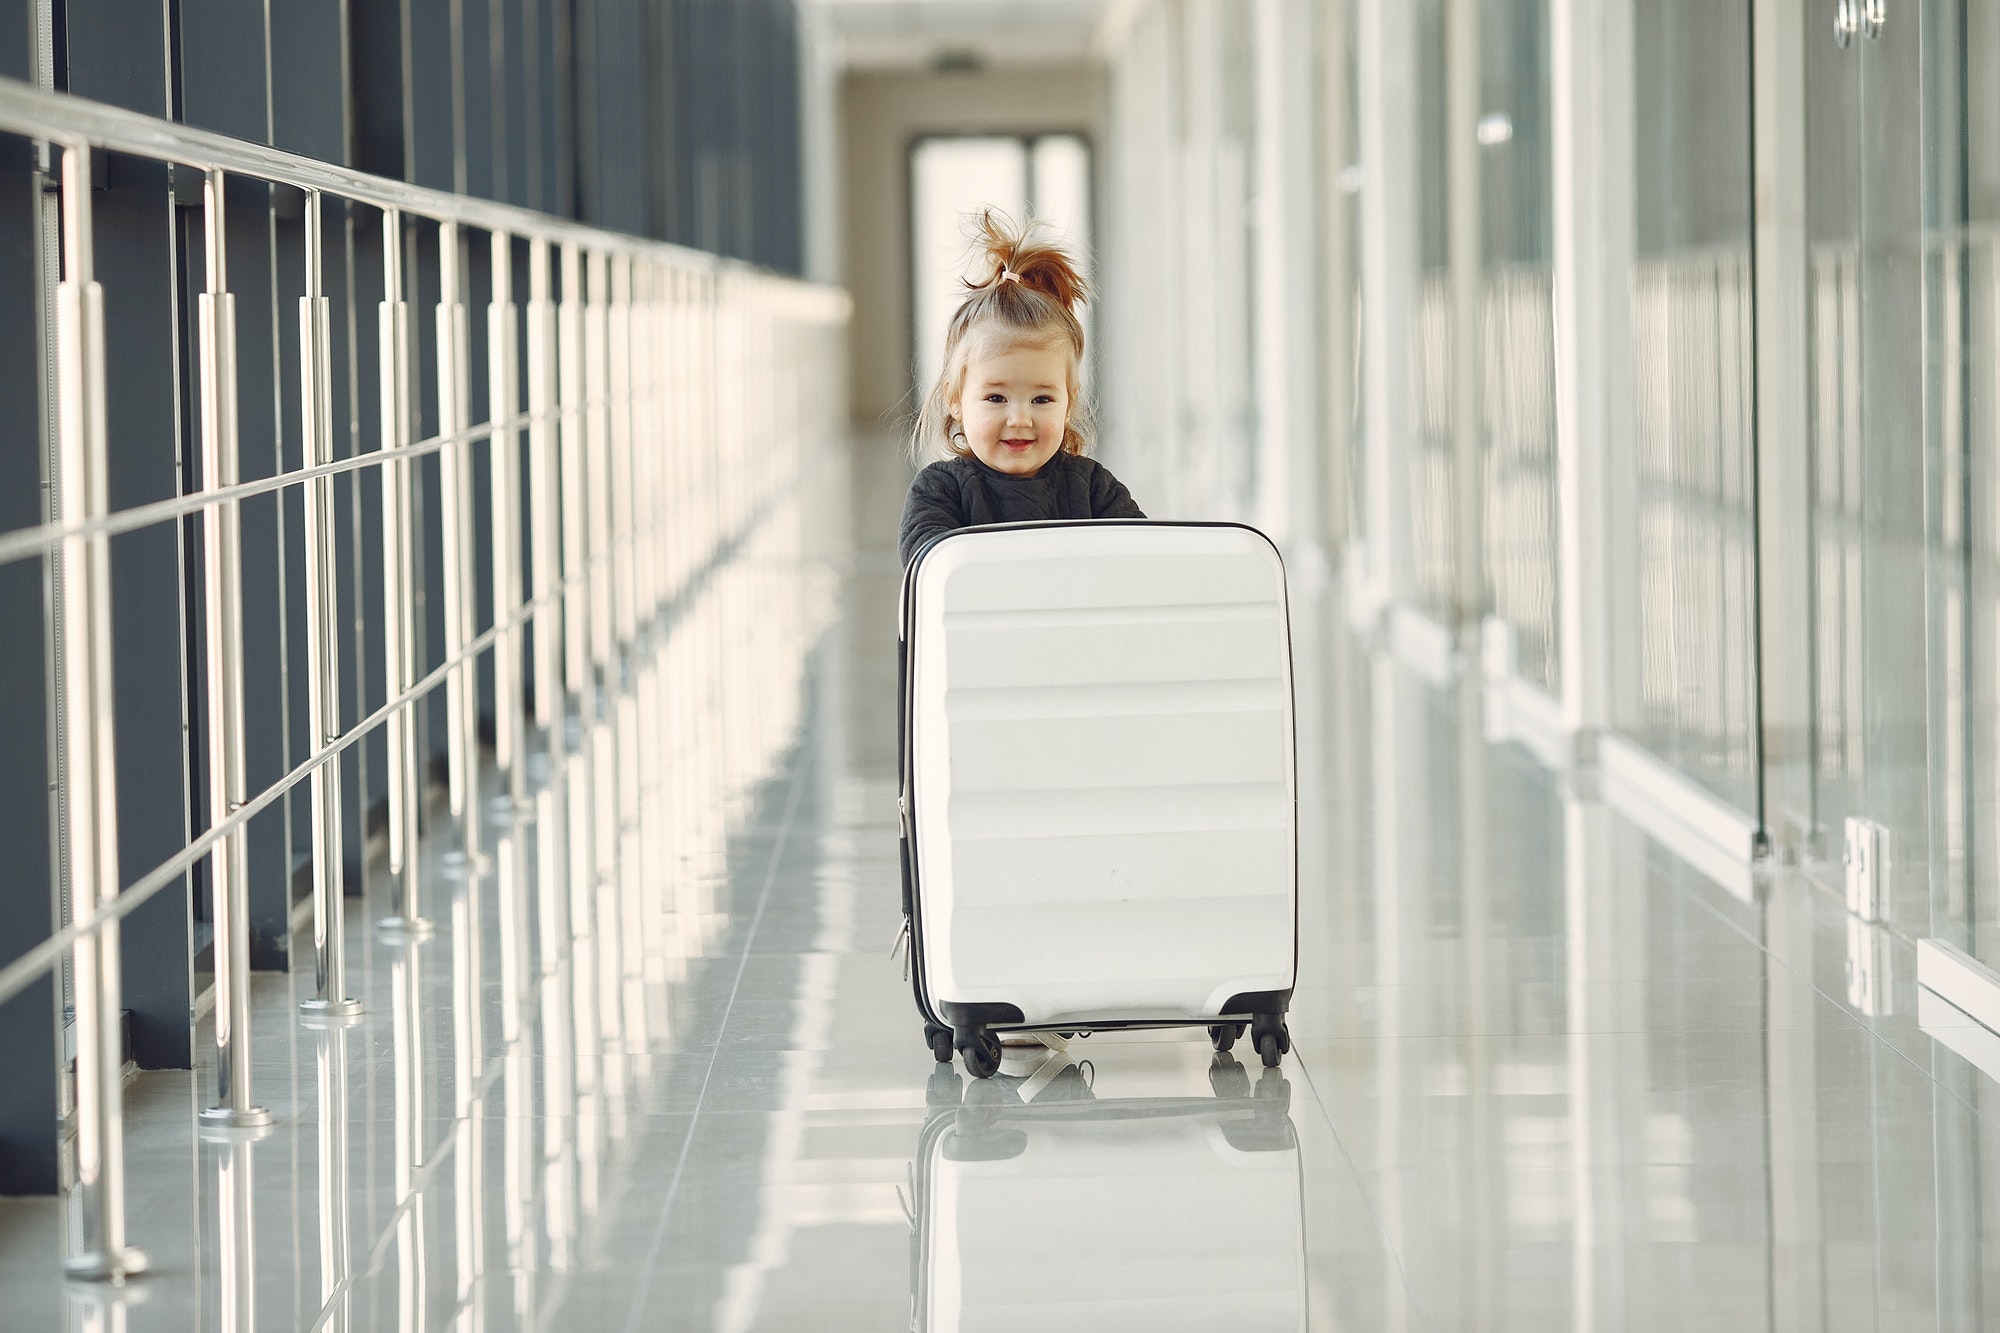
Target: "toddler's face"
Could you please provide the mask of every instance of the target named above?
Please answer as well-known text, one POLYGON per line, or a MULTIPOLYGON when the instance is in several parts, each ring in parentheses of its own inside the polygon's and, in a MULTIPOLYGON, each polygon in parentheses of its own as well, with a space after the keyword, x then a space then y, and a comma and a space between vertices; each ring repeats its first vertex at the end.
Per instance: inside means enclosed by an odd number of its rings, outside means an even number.
POLYGON ((1069 357, 1065 349, 1019 345, 967 363, 960 394, 951 406, 976 457, 996 472, 1032 477, 1060 449, 1069 407, 1068 379, 1069 357))

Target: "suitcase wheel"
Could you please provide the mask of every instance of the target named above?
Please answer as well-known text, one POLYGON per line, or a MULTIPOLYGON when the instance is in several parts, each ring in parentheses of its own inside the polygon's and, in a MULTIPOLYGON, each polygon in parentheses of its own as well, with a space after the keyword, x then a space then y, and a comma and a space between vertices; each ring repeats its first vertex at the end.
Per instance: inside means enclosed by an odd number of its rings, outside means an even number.
POLYGON ((999 1070, 1003 1045, 998 1037, 981 1029, 960 1029, 956 1035, 955 1044, 963 1060, 967 1072, 977 1079, 988 1079, 999 1070))
POLYGON ((941 1064, 949 1064, 953 1057, 953 1035, 951 1029, 942 1026, 926 1023, 925 1031, 926 1041, 936 1061, 941 1064))
POLYGON ((1264 1015, 1257 1018, 1251 1025, 1251 1034, 1257 1051, 1265 1068, 1278 1068, 1283 1056, 1289 1052, 1291 1045, 1288 1027, 1280 1016, 1264 1015))
POLYGON ((1213 1057, 1209 1071, 1210 1085, 1216 1096, 1223 1099, 1241 1098, 1248 1099, 1253 1095, 1249 1073, 1231 1054, 1219 1053, 1213 1057))
POLYGON ((1240 1023, 1226 1023, 1215 1025, 1210 1025, 1207 1030, 1215 1050, 1219 1053, 1228 1052, 1234 1044, 1245 1032, 1247 1025, 1240 1023))

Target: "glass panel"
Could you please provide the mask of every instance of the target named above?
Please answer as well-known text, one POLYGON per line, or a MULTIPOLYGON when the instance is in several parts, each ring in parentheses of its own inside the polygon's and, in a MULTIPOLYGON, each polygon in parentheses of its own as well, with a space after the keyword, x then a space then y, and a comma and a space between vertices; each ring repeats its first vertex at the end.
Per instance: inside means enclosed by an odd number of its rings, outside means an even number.
POLYGON ((1886 919, 1915 935, 1931 927, 1929 868, 1926 628, 1926 497, 1935 456, 1925 447, 1924 366, 1938 344, 1925 330, 1923 203, 1921 155, 1922 9, 1903 4, 1877 38, 1859 43, 1862 87, 1861 121, 1864 180, 1860 306, 1862 362, 1861 434, 1864 783, 1866 813, 1888 831, 1886 919))
POLYGON ((1552 266, 1550 81, 1546 0, 1483 0, 1481 15, 1481 116, 1476 129, 1481 155, 1483 311, 1481 336, 1488 594, 1493 614, 1514 629, 1516 671, 1525 678, 1558 693, 1556 432, 1552 266))
POLYGON ((1613 643, 1620 719, 1631 735, 1693 779, 1747 813, 1758 809, 1755 724, 1751 201, 1750 0, 1634 0, 1634 258, 1631 279, 1634 459, 1637 640, 1613 643))
POLYGON ((1257 405, 1254 388, 1254 329, 1252 301, 1258 209, 1254 197, 1255 62, 1251 43, 1255 27, 1224 5, 1190 5, 1185 8, 1184 48, 1196 85, 1190 89, 1188 130, 1196 166, 1187 179, 1190 195, 1185 219, 1194 229, 1190 254, 1207 269, 1186 309, 1189 321, 1200 328, 1191 344, 1197 353, 1185 374, 1213 382, 1196 391, 1196 413, 1188 471, 1199 482, 1184 491, 1188 510, 1212 516, 1254 514, 1257 494, 1257 405))
POLYGON ((1316 89, 1324 133, 1318 164, 1321 217, 1321 279, 1322 397, 1326 453, 1323 535, 1336 548, 1360 536, 1365 477, 1361 413, 1360 332, 1361 309, 1360 230, 1357 200, 1362 174, 1358 156, 1355 51, 1357 6, 1327 5, 1312 7, 1318 56, 1316 89))
POLYGON ((1887 832, 1884 866, 1887 919, 1916 935, 1930 932, 1927 722, 1925 495, 1927 483, 1924 364, 1932 342, 1924 335, 1922 201, 1918 154, 1921 74, 1918 11, 1903 8, 1874 36, 1838 46, 1828 16, 1816 10, 1805 18, 1808 136, 1810 441, 1814 662, 1814 792, 1818 855, 1839 857, 1850 818, 1872 821, 1887 832))
POLYGON ((1416 308, 1411 312, 1409 355, 1413 397, 1409 418, 1413 447, 1408 452, 1414 592, 1419 605, 1449 620, 1457 615, 1454 423, 1453 297, 1449 249, 1450 209, 1448 123, 1448 55, 1444 0, 1416 0, 1417 104, 1419 267, 1416 308))
POLYGON ((2000 10, 1959 2, 1926 6, 1920 39, 1923 121, 1925 447, 1936 483, 1928 518, 1931 632, 1929 642, 1932 931, 1991 964, 2000 964, 2000 866, 1991 814, 2000 786, 2000 698, 1995 691, 2000 658, 2000 451, 1993 406, 2000 400, 1996 294, 2000 280, 2000 164, 1993 155, 2000 138, 2000 90, 1988 73, 2000 57, 2000 10))
POLYGON ((1838 47, 1823 14, 1807 15, 1801 38, 1805 46, 1809 263, 1808 306, 1811 543, 1815 841, 1820 856, 1842 849, 1842 820, 1859 811, 1863 765, 1860 672, 1860 399, 1862 387, 1859 323, 1860 215, 1860 53, 1838 47))

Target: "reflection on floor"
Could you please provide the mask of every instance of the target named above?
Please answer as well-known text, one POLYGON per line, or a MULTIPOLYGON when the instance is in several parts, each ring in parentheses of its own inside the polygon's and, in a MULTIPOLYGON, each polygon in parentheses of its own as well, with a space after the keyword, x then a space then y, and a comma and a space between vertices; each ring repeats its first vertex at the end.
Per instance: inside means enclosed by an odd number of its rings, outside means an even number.
POLYGON ((807 1330, 1721 1329, 1980 1328, 2000 1324, 2000 1284, 1981 1220, 2000 1183, 1983 1161, 1992 1083, 1957 1054, 1992 1037, 1918 1006, 1908 945, 1849 925, 1830 895, 1781 879, 1747 902, 1683 866, 1591 797, 1587 777, 1552 776, 1518 749, 1488 745, 1476 685, 1437 689, 1357 643, 1314 589, 1295 588, 1304 823, 1301 982, 1293 1013, 1295 1053, 1280 1072, 1243 1066, 1173 1034, 1080 1039, 1066 1054, 1013 1056, 999 1079, 977 1085, 931 1062, 890 944, 899 918, 894 837, 892 556, 872 549, 850 563, 824 637, 803 608, 828 596, 779 551, 753 552, 543 776, 528 808, 494 815, 483 874, 428 879, 436 937, 397 945, 372 930, 383 903, 353 913, 351 956, 366 1015, 350 1028, 307 1028, 295 1016, 308 976, 259 978, 256 1089, 279 1123, 262 1139, 202 1140, 192 1124, 205 1077, 147 1073, 131 1089, 132 1232, 160 1271, 120 1293, 60 1285, 55 1203, 0 1204, 0 1278, 7 1328, 807 1330))

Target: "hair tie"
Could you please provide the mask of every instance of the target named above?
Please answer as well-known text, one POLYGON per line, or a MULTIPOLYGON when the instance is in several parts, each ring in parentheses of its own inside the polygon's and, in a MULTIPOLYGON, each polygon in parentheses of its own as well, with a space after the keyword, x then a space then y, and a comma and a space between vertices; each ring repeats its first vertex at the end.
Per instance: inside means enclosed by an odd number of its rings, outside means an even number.
POLYGON ((999 280, 1003 282, 1010 280, 1017 282, 1021 281, 1020 275, 1008 268, 1003 266, 1001 270, 999 280))

